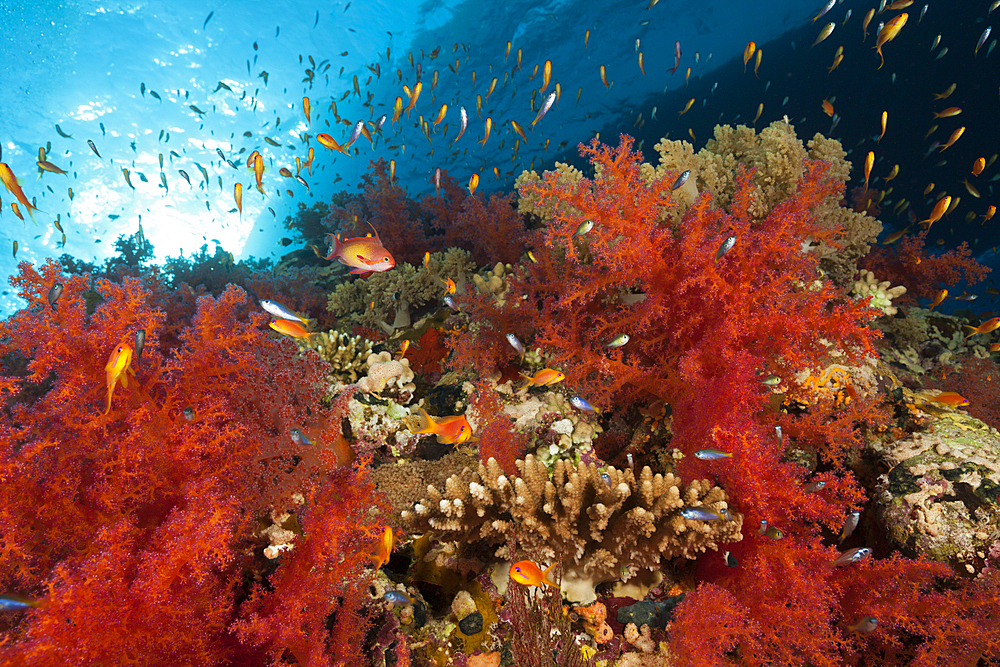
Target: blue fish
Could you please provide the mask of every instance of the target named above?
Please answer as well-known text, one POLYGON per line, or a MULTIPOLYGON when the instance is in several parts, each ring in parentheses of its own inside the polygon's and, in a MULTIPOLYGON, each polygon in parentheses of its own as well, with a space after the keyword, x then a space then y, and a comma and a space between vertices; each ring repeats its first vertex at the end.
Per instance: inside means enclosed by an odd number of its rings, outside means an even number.
POLYGON ((680 513, 685 519, 706 521, 721 520, 724 518, 720 513, 705 507, 689 507, 681 510, 680 513))
POLYGON ((694 453, 695 457, 702 460, 716 460, 724 458, 732 458, 732 454, 709 448, 705 448, 694 453))
POLYGON ((578 396, 573 396, 570 400, 571 405, 577 409, 584 411, 588 411, 598 413, 597 409, 591 404, 583 398, 578 396))
POLYGON ((38 607, 41 603, 38 601, 31 600, 15 595, 0 595, 0 610, 4 611, 19 610, 38 607))
POLYGON ((412 603, 412 598, 407 594, 397 590, 389 590, 384 595, 384 599, 391 604, 400 605, 412 603))

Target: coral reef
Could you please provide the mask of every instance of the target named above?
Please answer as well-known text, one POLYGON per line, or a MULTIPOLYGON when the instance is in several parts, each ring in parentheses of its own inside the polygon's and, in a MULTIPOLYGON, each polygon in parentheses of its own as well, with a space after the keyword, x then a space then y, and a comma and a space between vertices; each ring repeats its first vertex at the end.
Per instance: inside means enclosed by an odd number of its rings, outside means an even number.
POLYGON ((677 477, 656 475, 646 466, 636 480, 630 470, 620 471, 610 466, 598 471, 597 466, 556 460, 551 480, 545 464, 530 455, 518 463, 519 475, 510 479, 492 459, 474 471, 468 469, 446 480, 443 491, 429 486, 427 497, 401 515, 414 530, 465 543, 499 544, 498 557, 514 558, 505 548, 508 530, 516 529, 519 547, 535 558, 547 562, 559 561, 563 566, 563 588, 570 600, 585 601, 593 598, 594 585, 618 578, 624 566, 656 570, 664 560, 680 556, 691 558, 722 543, 741 540, 742 515, 727 510, 726 494, 706 480, 696 481, 683 490, 677 477), (705 508, 726 517, 716 521, 684 518, 680 510, 693 507, 705 508))
POLYGON ((336 330, 325 332, 318 332, 309 337, 298 338, 294 339, 297 346, 302 350, 315 350, 326 363, 330 365, 331 373, 327 376, 329 381, 345 383, 355 383, 361 375, 365 374, 368 368, 368 359, 372 352, 372 342, 359 335, 355 336, 336 330))

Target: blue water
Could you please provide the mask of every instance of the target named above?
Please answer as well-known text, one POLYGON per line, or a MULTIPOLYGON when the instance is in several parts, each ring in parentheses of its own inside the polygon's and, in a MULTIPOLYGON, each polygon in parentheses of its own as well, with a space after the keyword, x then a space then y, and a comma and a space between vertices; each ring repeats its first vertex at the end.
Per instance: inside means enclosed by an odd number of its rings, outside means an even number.
MULTIPOLYGON (((929 140, 922 142, 931 96, 962 76, 975 85, 960 87, 966 106, 997 91, 984 49, 973 59, 972 46, 985 24, 987 2, 934 3, 919 23, 920 3, 910 8, 911 24, 887 51, 887 65, 880 71, 872 48, 878 17, 861 45, 861 19, 870 3, 844 1, 813 24, 820 2, 725 0, 663 0, 647 11, 647 2, 448 0, 419 3, 357 0, 328 3, 74 2, 0 2, 2 84, 0 88, 0 149, 41 211, 23 225, 10 211, 11 195, 2 189, 0 273, 11 275, 18 261, 37 261, 64 253, 96 263, 113 254, 115 238, 142 230, 161 260, 216 241, 237 257, 277 258, 294 248, 280 247, 281 223, 300 201, 309 205, 343 189, 353 192, 370 159, 395 159, 397 177, 412 197, 431 190, 434 169, 446 169, 462 183, 478 172, 481 191, 509 190, 521 170, 573 158, 576 145, 597 135, 612 144, 623 131, 642 139, 648 156, 658 137, 691 138, 699 149, 717 122, 750 123, 761 101, 765 106, 757 128, 788 114, 803 138, 818 130, 843 139, 846 148, 867 151, 883 109, 891 109, 894 131, 907 122, 913 130, 891 133, 879 147, 879 169, 902 163, 897 187, 918 190, 937 174, 917 173, 929 140), (421 65, 424 90, 411 116, 387 123, 374 148, 359 138, 357 157, 330 152, 311 139, 317 157, 306 187, 277 173, 307 155, 302 133, 327 132, 343 142, 352 126, 335 122, 329 103, 350 123, 392 115, 393 100, 418 81, 409 53, 421 65), (552 85, 561 84, 560 101, 534 129, 527 129, 545 94, 539 94, 544 60, 552 60, 552 85), (238 163, 256 149, 266 158, 265 198, 254 190, 252 173, 222 163, 216 149, 238 163), (766 51, 758 78, 743 73, 742 52, 751 39, 766 51), (37 150, 51 141, 48 159, 70 174, 37 176, 37 150), (426 137, 417 126, 418 114, 431 121, 443 103, 449 105, 445 120, 426 137), (825 98, 834 98, 842 121, 834 132, 818 104, 825 98), (814 48, 808 46, 828 20, 839 24, 831 38, 814 48), (838 44, 846 46, 843 66, 830 76, 826 72, 838 44), (469 115, 469 128, 454 146, 460 105, 469 115), (511 119, 525 127, 529 140, 516 151, 511 119), (238 179, 244 185, 243 214, 235 210, 233 187, 238 179), (304 82, 310 58, 331 67, 304 82), (477 114, 476 94, 485 96, 494 75, 499 83, 477 114), (302 96, 310 96, 313 120, 308 125, 302 110, 302 96), (490 140, 481 145, 487 115, 495 122, 490 140), (683 48, 680 66, 673 75, 675 41, 683 48), (937 32, 947 34, 937 52, 928 48, 937 32), (53 223, 58 215, 66 232, 65 248, 53 223), (683 118, 678 112, 692 96, 697 102, 683 118), (134 191, 124 182, 122 167, 129 168, 134 191), (947 44, 953 51, 942 59, 932 59, 947 44), (607 69, 609 88, 600 81, 601 64, 607 69), (645 76, 636 64, 639 50, 644 55, 645 76), (103 159, 92 153, 85 140, 93 140, 103 159), (439 85, 429 90, 435 69, 439 85), (56 124, 73 139, 57 135, 56 124)), ((945 157, 962 165, 947 178, 956 185, 981 150, 969 137, 945 157)), ((9 313, 18 302, 6 291, 0 298, 0 312, 9 313)), ((981 119, 985 136, 996 114, 981 119)), ((885 217, 888 228, 907 223, 885 217)))

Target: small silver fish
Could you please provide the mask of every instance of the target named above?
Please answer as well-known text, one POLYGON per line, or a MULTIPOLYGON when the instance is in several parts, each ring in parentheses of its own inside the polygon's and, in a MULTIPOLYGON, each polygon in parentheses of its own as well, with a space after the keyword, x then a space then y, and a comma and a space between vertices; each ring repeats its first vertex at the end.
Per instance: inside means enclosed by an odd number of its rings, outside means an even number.
POLYGON ((693 520, 709 521, 718 520, 722 520, 723 516, 716 511, 702 507, 687 507, 680 511, 681 516, 686 519, 693 520))
POLYGON ((852 625, 847 626, 847 631, 852 632, 866 634, 874 631, 877 626, 877 619, 872 616, 867 616, 860 619, 852 625))
MULTIPOLYGON (((672 191, 676 190, 684 185, 688 180, 691 174, 691 170, 686 170, 680 174, 674 182, 671 188, 671 192, 672 191)), ((714 86, 713 89, 714 92, 714 86)))
POLYGON ((375 129, 376 131, 380 131, 387 119, 387 117, 384 113, 379 119, 376 124, 375 129))
POLYGON ((821 18, 832 9, 832 7, 836 4, 837 0, 828 0, 828 1, 816 16, 811 20, 814 22, 821 18))
POLYGON ((183 411, 184 417, 189 421, 193 421, 195 417, 195 411, 190 407, 186 407, 183 411))
POLYGON ((512 333, 506 334, 506 338, 509 344, 516 350, 518 354, 523 356, 525 352, 525 348, 519 339, 512 333))
POLYGON ((732 458, 733 454, 709 448, 699 450, 694 453, 695 457, 701 460, 716 460, 724 458, 732 458))
POLYGON ((720 246, 717 252, 715 258, 717 262, 720 259, 731 250, 734 246, 737 240, 737 236, 730 236, 725 239, 720 246))
POLYGON ((457 312, 461 310, 460 309, 453 298, 450 295, 443 298, 444 303, 452 310, 457 312))
POLYGON ((583 411, 588 411, 596 413, 598 412, 596 408, 591 404, 583 398, 578 396, 573 396, 570 400, 571 405, 576 408, 583 411))
POLYGON ((361 134, 362 129, 365 125, 364 121, 358 121, 355 125, 348 141, 344 148, 350 147, 357 139, 361 134))
POLYGON ((775 431, 779 447, 783 446, 783 434, 782 430, 780 426, 775 426, 775 431))
POLYGON ((593 227, 595 223, 591 220, 584 220, 579 226, 573 236, 581 236, 589 232, 593 227))
POLYGON ((991 32, 991 27, 987 27, 982 34, 978 41, 974 51, 974 55, 978 55, 978 52, 982 47, 988 38, 991 32))
POLYGON ((871 555, 871 549, 866 547, 858 547, 842 553, 832 564, 835 567, 847 565, 863 560, 871 555))
POLYGON ((770 376, 762 380, 761 384, 768 386, 773 386, 777 385, 781 383, 781 378, 777 376, 770 376))
POLYGON ((628 343, 630 339, 627 334, 620 334, 613 339, 607 343, 607 347, 612 348, 616 348, 621 347, 628 343))
POLYGON ((843 542, 846 539, 854 532, 859 522, 861 512, 855 511, 849 514, 846 519, 839 538, 839 542, 843 542))
POLYGON ((138 329, 134 335, 134 359, 136 369, 140 366, 142 352, 144 348, 145 338, 145 329, 138 329))
POLYGON ((101 158, 101 156, 96 147, 96 146, 92 140, 88 140, 88 144, 92 151, 100 158, 101 158))
POLYGON ((626 456, 629 467, 632 472, 634 472, 634 462, 633 455, 629 452, 626 456))
POLYGON ((544 117, 544 116, 551 108, 557 98, 556 92, 551 92, 548 96, 539 111, 534 120, 532 121, 531 126, 532 127, 544 117))
POLYGON ((822 480, 816 480, 803 487, 803 492, 808 493, 814 493, 822 490, 826 486, 826 482, 822 480))
POLYGON ((766 534, 768 525, 767 519, 761 520, 759 528, 757 534, 762 535, 766 534))
POLYGON ((56 304, 64 289, 62 283, 57 282, 53 284, 48 293, 48 301, 52 309, 56 311, 56 304))
POLYGON ((267 300, 260 300, 259 303, 262 308, 277 319, 292 320, 299 322, 305 325, 308 324, 309 320, 302 318, 283 305, 275 301, 267 300))

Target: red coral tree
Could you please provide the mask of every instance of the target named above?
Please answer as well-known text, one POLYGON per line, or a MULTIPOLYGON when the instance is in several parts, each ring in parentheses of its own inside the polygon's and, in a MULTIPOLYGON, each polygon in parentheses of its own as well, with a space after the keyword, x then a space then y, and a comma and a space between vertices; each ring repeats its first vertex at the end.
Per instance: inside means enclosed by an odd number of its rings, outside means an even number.
POLYGON ((29 305, 0 325, 2 415, 0 424, 0 590, 42 598, 42 606, 9 621, 0 654, 3 664, 262 664, 289 651, 319 665, 341 660, 360 665, 364 624, 358 620, 359 596, 336 597, 369 567, 367 554, 381 523, 368 509, 380 506, 364 470, 336 469, 335 456, 322 444, 335 442, 346 398, 323 408, 325 370, 319 359, 265 333, 263 313, 251 313, 245 292, 231 286, 218 299, 200 297, 195 314, 168 346, 158 338, 166 316, 154 306, 156 296, 139 279, 94 283, 103 300, 89 316, 85 301, 87 276, 67 276, 51 261, 37 271, 25 262, 12 282, 29 305), (255 531, 272 510, 295 512, 304 533, 280 562, 264 561, 255 531), (134 379, 115 391, 110 414, 103 414, 107 391, 104 364, 117 344, 130 343, 137 328, 146 331, 146 345, 134 379), (272 570, 269 589, 291 600, 298 595, 313 602, 298 614, 284 613, 271 617, 269 633, 258 632, 255 620, 267 613, 267 593, 253 592, 272 570), (315 445, 298 446, 288 435, 292 427, 312 432, 322 423, 315 445), (45 298, 55 281, 65 285, 55 310, 45 298))
POLYGON ((925 247, 928 231, 924 230, 915 235, 905 237, 892 247, 874 247, 862 263, 863 267, 869 270, 881 281, 888 281, 893 285, 905 285, 908 291, 899 298, 899 303, 915 303, 917 299, 933 299, 941 288, 952 290, 962 279, 970 286, 985 279, 991 269, 980 264, 973 258, 968 243, 963 241, 958 247, 940 254, 930 254, 925 247))
MULTIPOLYGON (((545 249, 536 249, 539 263, 515 274, 503 304, 484 296, 463 301, 474 341, 456 349, 452 364, 505 364, 510 353, 500 348, 503 333, 533 329, 533 343, 550 355, 549 364, 566 372, 568 386, 601 407, 619 409, 661 398, 673 406, 673 444, 687 455, 678 468, 685 479, 711 475, 728 490, 734 507, 744 515, 744 540, 732 548, 741 567, 728 569, 717 554, 699 559, 699 577, 710 583, 680 606, 672 649, 693 664, 829 664, 844 644, 837 621, 845 617, 852 572, 830 567, 839 552, 823 540, 864 497, 842 466, 844 448, 856 442, 851 426, 839 417, 825 439, 821 416, 799 428, 824 445, 840 479, 821 495, 802 492, 801 468, 784 460, 786 442, 777 437, 769 392, 760 385, 765 374, 787 378, 798 369, 826 367, 835 349, 844 364, 873 353, 868 304, 850 298, 819 274, 816 257, 801 249, 809 237, 836 238, 839 231, 810 212, 821 201, 842 195, 844 185, 829 178, 827 163, 807 160, 794 196, 778 204, 765 219, 754 222, 749 214, 755 191, 752 173, 741 168, 729 212, 711 207, 711 196, 704 192, 678 221, 671 222, 673 172, 646 180, 630 138, 624 137, 616 149, 594 142, 580 150, 594 164, 597 177, 569 183, 551 173, 521 191, 556 213, 544 230, 545 249), (732 454, 732 458, 704 462, 691 454, 708 447, 732 454), (756 534, 762 519, 784 531, 783 541, 756 534), (610 350, 607 343, 623 333, 631 338, 624 346, 610 350), (719 251, 729 236, 736 240, 729 252, 719 251), (593 223, 592 230, 576 235, 585 220, 593 223)), ((867 410, 853 412, 860 420, 877 421, 867 410)), ((833 406, 817 405, 814 410, 831 415, 833 406)))

